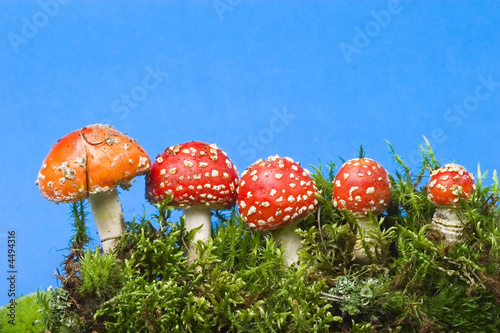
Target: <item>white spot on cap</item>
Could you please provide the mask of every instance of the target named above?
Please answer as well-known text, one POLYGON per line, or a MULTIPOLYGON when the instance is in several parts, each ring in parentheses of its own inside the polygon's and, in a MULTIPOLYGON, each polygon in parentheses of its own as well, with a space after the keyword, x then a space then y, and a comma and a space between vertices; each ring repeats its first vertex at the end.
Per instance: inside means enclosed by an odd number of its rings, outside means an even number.
POLYGON ((357 186, 352 186, 349 191, 349 195, 352 196, 352 192, 357 191, 355 190, 359 190, 359 187, 357 186))
POLYGON ((288 201, 292 203, 293 202, 295 202, 295 198, 291 195, 287 198, 288 201))
POLYGON ((446 190, 448 189, 444 186, 440 184, 438 184, 437 183, 436 188, 440 189, 444 192, 448 191, 446 190))
POLYGON ((261 206, 265 207, 269 207, 270 206, 269 202, 265 201, 261 203, 261 206))
POLYGON ((277 173, 273 176, 277 179, 281 179, 283 175, 278 173, 277 173))
POLYGON ((226 161, 225 160, 227 166, 229 167, 227 168, 232 168, 232 164, 227 158, 226 161))
POLYGON ((337 187, 341 187, 341 181, 340 180, 336 180, 335 183, 335 184, 337 187))
POLYGON ((139 159, 138 167, 146 166, 147 164, 148 159, 149 158, 140 156, 139 159))
POLYGON ((162 163, 163 161, 163 157, 162 156, 158 156, 156 160, 157 160, 158 163, 162 163))
POLYGON ((253 181, 257 181, 258 180, 258 176, 257 175, 253 175, 252 178, 253 181))
POLYGON ((255 206, 251 206, 248 211, 247 215, 249 216, 255 214, 257 210, 255 206))
POLYGON ((291 188, 295 188, 296 186, 296 184, 294 183, 289 183, 289 185, 291 188))
POLYGON ((245 207, 246 209, 246 203, 244 201, 240 201, 239 203, 240 207, 244 209, 245 207))
POLYGON ((277 201, 275 202, 279 202, 279 203, 283 201, 283 197, 281 196, 275 200, 277 201))
POLYGON ((229 177, 228 173, 224 172, 223 174, 223 178, 228 179, 229 177))
POLYGON ((172 168, 168 171, 173 175, 176 174, 177 170, 176 168, 172 168))
POLYGON ((216 177, 220 174, 219 173, 218 171, 214 169, 213 171, 212 169, 212 174, 211 172, 212 177, 216 177))
POLYGON ((208 163, 204 162, 199 162, 199 167, 203 168, 208 166, 208 163))
POLYGON ((247 198, 251 198, 253 196, 251 192, 249 192, 251 191, 247 192, 247 198))
POLYGON ((277 192, 276 189, 271 189, 270 194, 271 196, 275 196, 277 192))
POLYGON ((373 194, 375 193, 375 189, 374 187, 370 187, 366 189, 366 194, 373 194))

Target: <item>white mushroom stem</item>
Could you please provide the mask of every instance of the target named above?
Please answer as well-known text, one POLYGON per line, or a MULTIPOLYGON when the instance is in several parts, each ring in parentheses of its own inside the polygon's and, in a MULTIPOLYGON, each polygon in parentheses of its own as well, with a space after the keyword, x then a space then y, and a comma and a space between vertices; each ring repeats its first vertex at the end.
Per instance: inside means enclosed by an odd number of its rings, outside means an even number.
POLYGON ((88 199, 102 245, 103 251, 104 253, 113 251, 118 243, 120 237, 124 234, 125 228, 123 213, 116 188, 109 191, 90 194, 88 199))
POLYGON ((192 230, 201 226, 201 227, 194 235, 191 241, 187 245, 186 253, 188 264, 192 264, 197 258, 196 243, 199 241, 205 242, 211 237, 212 229, 210 208, 198 207, 192 207, 184 209, 185 221, 185 226, 186 232, 190 232, 192 230))
POLYGON ((283 256, 289 266, 290 266, 298 261, 298 250, 302 247, 301 238, 299 235, 295 234, 295 230, 298 224, 293 224, 285 227, 276 232, 275 237, 276 241, 278 245, 283 245, 283 256))
POLYGON ((453 243, 462 241, 462 235, 464 227, 464 223, 459 214, 459 209, 452 207, 437 207, 435 212, 433 216, 429 231, 437 233, 444 243, 452 244, 453 243))
POLYGON ((356 241, 353 252, 354 256, 354 262, 360 264, 366 265, 372 263, 372 259, 376 261, 376 247, 370 244, 369 249, 370 255, 366 251, 365 246, 363 246, 363 241, 368 244, 373 242, 375 240, 369 236, 372 233, 378 231, 378 227, 375 226, 373 222, 372 217, 368 216, 364 216, 362 217, 358 217, 357 220, 358 232, 356 236, 356 241))

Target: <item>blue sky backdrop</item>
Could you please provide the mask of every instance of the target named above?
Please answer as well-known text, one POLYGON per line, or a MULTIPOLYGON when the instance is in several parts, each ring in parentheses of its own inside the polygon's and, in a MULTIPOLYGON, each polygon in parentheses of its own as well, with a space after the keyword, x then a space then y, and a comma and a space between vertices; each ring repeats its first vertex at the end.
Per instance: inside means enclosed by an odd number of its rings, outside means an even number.
MULTIPOLYGON (((137 140, 153 158, 168 146, 193 140, 215 143, 227 152, 240 171, 257 159, 276 154, 291 157, 305 166, 354 157, 360 144, 364 144, 367 156, 381 162, 392 174, 395 168, 385 139, 393 143, 400 155, 415 166, 419 143, 424 135, 432 142, 442 163, 456 160, 474 173, 478 164, 491 171, 500 166, 498 125, 500 121, 500 26, 498 1, 247 1, 233 0, 187 1, 124 1, 120 3, 103 1, 40 0, 40 1, 0 1, 0 133, 1 138, 0 189, 0 304, 7 303, 7 231, 16 230, 17 295, 58 284, 52 272, 60 263, 72 232, 69 222, 69 205, 47 202, 34 184, 41 164, 54 142, 68 133, 89 124, 108 123, 137 140)), ((142 176, 129 192, 121 191, 120 195, 127 221, 145 209, 149 213, 154 211, 144 198, 144 180, 142 176)), ((92 219, 90 218, 91 236, 99 242, 92 219)))

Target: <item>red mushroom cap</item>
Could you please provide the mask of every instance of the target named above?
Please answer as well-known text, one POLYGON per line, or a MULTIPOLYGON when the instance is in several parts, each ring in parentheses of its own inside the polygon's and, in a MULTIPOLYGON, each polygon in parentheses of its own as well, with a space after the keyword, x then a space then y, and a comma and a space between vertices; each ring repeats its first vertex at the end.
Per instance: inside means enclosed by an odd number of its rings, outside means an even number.
POLYGON ((318 202, 316 196, 317 189, 314 182, 307 172, 297 163, 288 157, 283 158, 272 156, 265 160, 258 160, 243 172, 238 190, 238 204, 240 214, 248 227, 260 230, 270 230, 298 222, 317 209, 318 202))
POLYGON ((380 164, 368 158, 352 159, 345 163, 341 168, 334 179, 333 194, 333 205, 339 209, 347 209, 355 214, 364 216, 371 212, 376 215, 386 209, 390 202, 392 194, 391 185, 388 173, 380 164))
POLYGON ((165 200, 169 194, 173 197, 169 204, 176 207, 182 207, 203 206, 218 209, 225 209, 231 207, 236 201, 236 189, 239 182, 237 170, 226 154, 214 144, 209 144, 201 142, 189 142, 167 148, 162 154, 158 155, 146 180, 146 197, 149 202, 156 203, 165 200))
POLYGON ((125 188, 131 187, 130 181, 137 176, 148 172, 152 166, 147 153, 132 139, 108 125, 94 124, 75 131, 60 139, 52 148, 43 163, 36 182, 43 196, 49 200, 57 202, 70 202, 83 200, 90 194, 107 191, 119 185, 125 188))
POLYGON ((428 198, 433 204, 441 206, 453 206, 457 204, 460 198, 468 200, 475 188, 474 181, 474 176, 470 173, 462 166, 452 163, 450 163, 432 172, 428 187, 427 185, 428 198))

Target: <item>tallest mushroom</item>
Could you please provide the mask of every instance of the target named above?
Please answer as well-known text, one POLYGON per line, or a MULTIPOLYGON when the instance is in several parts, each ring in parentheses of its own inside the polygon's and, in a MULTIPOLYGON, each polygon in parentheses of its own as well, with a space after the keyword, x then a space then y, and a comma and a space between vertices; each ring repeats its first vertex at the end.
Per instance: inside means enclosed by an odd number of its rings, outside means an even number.
POLYGON ((42 164, 36 183, 45 198, 58 203, 65 203, 79 201, 88 198, 101 241, 104 252, 112 251, 125 229, 123 214, 117 191, 117 185, 128 190, 132 184, 131 180, 137 176, 147 173, 151 168, 150 160, 143 148, 138 145, 136 141, 107 125, 96 124, 82 128, 67 135, 61 139, 54 145, 42 164))

